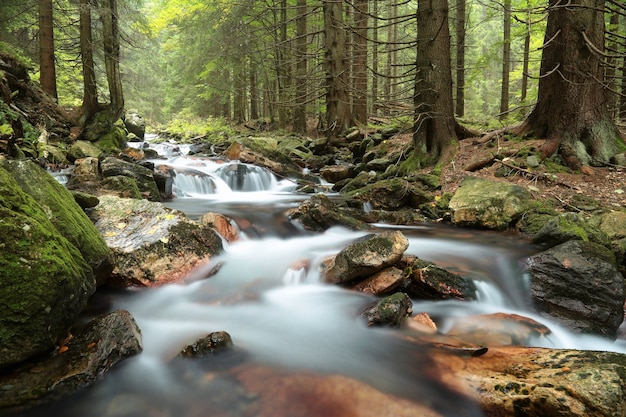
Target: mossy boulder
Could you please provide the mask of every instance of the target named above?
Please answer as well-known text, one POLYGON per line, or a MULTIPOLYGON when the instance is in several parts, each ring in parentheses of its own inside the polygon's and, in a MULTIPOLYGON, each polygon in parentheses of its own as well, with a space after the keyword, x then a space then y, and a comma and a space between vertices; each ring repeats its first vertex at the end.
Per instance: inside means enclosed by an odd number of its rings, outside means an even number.
POLYGON ((464 226, 501 230, 506 229, 515 221, 519 219, 529 206, 530 192, 524 188, 516 185, 474 177, 466 177, 462 182, 450 201, 449 206, 452 213, 452 219, 453 223, 464 226))
MULTIPOLYGON (((121 176, 132 178, 141 194, 145 195, 148 200, 155 201, 159 201, 161 196, 156 183, 153 170, 136 163, 125 161, 121 159, 112 157, 108 157, 100 162, 100 170, 103 178, 121 176)), ((118 180, 116 185, 121 185, 118 180)))
POLYGON ((540 244, 549 247, 555 246, 570 240, 578 240, 596 243, 608 247, 610 246, 610 240, 607 234, 597 225, 598 221, 592 222, 583 215, 579 213, 567 212, 553 217, 540 228, 532 238, 533 243, 540 244))
POLYGON ((20 161, 12 161, 6 160, 0 162, 0 167, 6 169, 25 192, 34 198, 46 214, 49 220, 63 237, 79 250, 83 258, 92 268, 97 280, 104 279, 112 270, 110 259, 111 253, 103 238, 83 210, 76 202, 72 193, 59 183, 50 175, 33 162, 24 160, 20 161))
POLYGON ((419 206, 434 199, 419 183, 413 183, 400 178, 391 178, 378 181, 372 184, 368 184, 361 188, 348 193, 352 197, 358 200, 369 202, 374 209, 395 210, 405 207, 419 208, 419 206))
MULTIPOLYGON (((58 338, 64 338, 86 304, 88 298, 95 290, 95 282, 91 268, 81 253, 55 226, 52 220, 61 223, 50 206, 40 205, 34 198, 27 194, 7 170, 0 166, 0 246, 2 250, 0 257, 0 361, 0 367, 18 363, 32 356, 45 352, 53 347, 58 338)), ((68 194, 67 201, 76 204, 68 194)))
POLYGON ((67 159, 72 162, 76 161, 75 160, 87 157, 92 157, 97 158, 102 154, 102 150, 91 142, 83 140, 78 140, 67 150, 67 159))

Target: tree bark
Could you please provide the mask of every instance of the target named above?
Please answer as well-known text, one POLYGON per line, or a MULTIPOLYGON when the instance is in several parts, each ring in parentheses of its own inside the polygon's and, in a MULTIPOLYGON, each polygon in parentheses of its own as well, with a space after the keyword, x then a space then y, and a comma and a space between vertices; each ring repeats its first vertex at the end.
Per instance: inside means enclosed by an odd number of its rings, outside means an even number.
POLYGON ((501 120, 505 118, 509 108, 510 71, 511 51, 511 0, 504 0, 503 7, 503 40, 502 73, 500 108, 500 112, 499 117, 501 120))
POLYGON ((250 66, 249 71, 250 93, 250 119, 255 120, 259 119, 259 96, 257 78, 257 67, 256 62, 253 62, 251 58, 249 65, 250 66))
POLYGON ((327 136, 332 139, 349 127, 352 121, 352 116, 350 110, 349 87, 347 76, 346 47, 346 34, 343 22, 342 2, 334 0, 323 0, 325 52, 326 56, 325 62, 326 66, 326 121, 327 136))
POLYGON ((300 133, 306 133, 307 127, 307 122, 306 105, 308 96, 307 89, 307 71, 308 67, 307 56, 307 15, 308 11, 306 0, 297 0, 296 11, 296 70, 295 80, 296 84, 295 99, 296 105, 294 111, 294 131, 300 133))
POLYGON ((437 159, 441 158, 456 138, 454 113, 452 93, 452 80, 450 58, 450 36, 448 22, 448 0, 419 0, 417 14, 418 33, 417 40, 417 56, 414 101, 415 112, 413 140, 417 149, 425 150, 428 154, 437 159))
POLYGON ((604 0, 571 0, 565 8, 560 0, 550 0, 548 19, 542 56, 537 104, 526 120, 516 131, 520 134, 531 134, 548 139, 542 147, 542 157, 547 157, 557 152, 571 169, 580 169, 582 165, 603 166, 617 151, 617 146, 620 139, 619 131, 607 111, 605 91, 603 84, 604 32, 604 0))
POLYGON ((465 38, 466 32, 465 28, 466 0, 456 0, 456 53, 456 100, 455 105, 456 111, 456 115, 460 117, 464 117, 465 95, 464 96, 465 89, 465 38))
POLYGON ((367 85, 367 67, 368 45, 367 37, 368 25, 368 4, 369 0, 354 0, 354 16, 355 27, 353 64, 354 87, 352 112, 355 121, 363 124, 367 124, 367 85))
POLYGON ((54 41, 53 12, 52 0, 39 0, 38 4, 39 8, 39 46, 40 68, 40 83, 43 91, 55 99, 57 99, 56 73, 55 64, 54 41))
POLYGON ((96 114, 99 108, 98 102, 96 80, 93 56, 92 30, 91 27, 91 7, 90 0, 80 0, 80 40, 83 82, 83 90, 82 117, 83 121, 88 121, 92 116, 96 114))
POLYGON ((521 93, 520 100, 523 105, 527 98, 528 88, 530 53, 531 27, 531 23, 530 6, 527 0, 527 4, 529 8, 525 24, 526 24, 526 29, 524 37, 523 62, 523 66, 521 84, 521 93))
POLYGON ((117 7, 117 0, 101 0, 101 19, 103 26, 103 40, 105 65, 110 96, 110 111, 115 120, 120 117, 124 108, 124 99, 122 87, 120 68, 120 40, 117 7))

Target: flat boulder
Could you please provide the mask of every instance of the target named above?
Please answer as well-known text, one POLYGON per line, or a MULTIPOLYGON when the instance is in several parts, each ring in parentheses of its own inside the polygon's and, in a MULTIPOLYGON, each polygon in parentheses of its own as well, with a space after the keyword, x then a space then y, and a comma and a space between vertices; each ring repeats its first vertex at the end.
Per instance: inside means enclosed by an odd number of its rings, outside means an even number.
POLYGON ((358 230, 364 228, 365 224, 346 213, 346 211, 340 207, 323 194, 315 194, 309 199, 305 201, 298 206, 287 213, 290 219, 298 222, 307 230, 318 232, 322 232, 334 226, 343 226, 353 230, 358 230))
POLYGON ((462 391, 478 401, 486 416, 548 416, 571 417, 613 417, 626 415, 626 355, 606 352, 515 347, 490 347, 488 351, 479 357, 449 354, 443 349, 433 351, 433 357, 440 368, 440 376, 451 387, 462 391))
POLYGON ((139 164, 112 157, 108 157, 100 162, 100 171, 103 178, 120 176, 132 179, 136 184, 140 192, 148 199, 152 201, 160 201, 161 197, 154 175, 154 170, 150 169, 139 164))
POLYGON ((572 240, 529 257, 526 262, 531 279, 531 294, 535 307, 541 314, 554 320, 574 332, 598 335, 614 339, 624 316, 624 300, 623 277, 618 271, 613 254, 606 248, 598 244, 576 240, 572 240))
POLYGON ((449 207, 452 213, 452 222, 458 225, 499 230, 507 229, 511 223, 519 219, 528 208, 528 203, 530 199, 530 192, 522 187, 502 182, 473 177, 466 177, 461 183, 459 187, 449 202, 449 207))
POLYGON ((116 286, 152 286, 181 281, 191 270, 207 262, 210 258, 223 250, 221 237, 210 227, 188 219, 182 212, 166 208, 163 204, 146 200, 126 199, 113 196, 103 195, 100 199, 100 204, 90 211, 90 216, 96 226, 113 252, 114 269, 109 284, 116 286))

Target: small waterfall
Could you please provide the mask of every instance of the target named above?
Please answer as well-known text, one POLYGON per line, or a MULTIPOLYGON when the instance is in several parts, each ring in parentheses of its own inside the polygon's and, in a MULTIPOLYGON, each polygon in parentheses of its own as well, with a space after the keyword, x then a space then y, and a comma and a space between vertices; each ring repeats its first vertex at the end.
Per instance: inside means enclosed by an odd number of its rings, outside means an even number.
POLYGON ((246 192, 270 190, 276 187, 277 183, 275 176, 265 168, 253 165, 238 162, 234 162, 229 164, 224 165, 217 169, 216 174, 226 182, 232 190, 246 192))

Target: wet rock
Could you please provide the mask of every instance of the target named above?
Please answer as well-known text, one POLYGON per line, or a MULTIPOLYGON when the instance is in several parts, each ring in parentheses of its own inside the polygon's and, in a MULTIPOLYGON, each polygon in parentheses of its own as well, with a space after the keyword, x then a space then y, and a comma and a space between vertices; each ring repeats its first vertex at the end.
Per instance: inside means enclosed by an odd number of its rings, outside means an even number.
POLYGON ((549 249, 528 258, 527 265, 531 278, 531 293, 535 307, 542 315, 553 319, 574 332, 594 334, 611 338, 615 338, 618 328, 622 322, 624 314, 623 309, 624 301, 623 278, 617 270, 614 257, 608 249, 595 243, 573 240, 549 249))
POLYGON ((322 273, 322 279, 329 283, 340 284, 368 277, 396 263, 408 247, 409 243, 407 238, 399 231, 385 232, 365 236, 342 249, 334 258, 334 259, 322 273))
MULTIPOLYGON (((0 356, 0 367, 14 364, 51 349, 58 338, 64 337, 87 303, 88 298, 95 290, 95 281, 92 269, 79 249, 68 240, 73 238, 76 244, 82 243, 79 239, 89 239, 89 235, 81 236, 81 218, 84 214, 69 192, 36 165, 29 163, 11 163, 0 161, 0 356), (40 197, 40 203, 23 189, 31 190, 40 197), (24 182, 38 179, 38 189, 31 183, 24 182), (12 168, 13 175, 2 167, 12 168), (14 177, 25 184, 23 188, 14 177), (49 183, 43 175, 51 178, 49 183), (27 177, 30 172, 34 178, 27 177)), ((92 255, 94 263, 98 258, 97 246, 82 245, 86 255, 92 255)), ((107 248, 103 256, 109 253, 107 248)))
POLYGON ((621 239, 626 238, 626 210, 616 210, 605 213, 600 217, 599 222, 598 221, 600 230, 606 234, 611 240, 621 239))
POLYGON ((389 293, 401 286, 405 282, 406 277, 403 271, 395 267, 389 267, 356 284, 352 289, 356 291, 377 295, 381 295, 389 293))
POLYGON ((303 202, 296 208, 291 210, 287 213, 290 219, 299 221, 305 229, 312 231, 321 232, 326 230, 333 226, 344 226, 355 231, 364 228, 365 224, 347 214, 339 206, 334 203, 324 194, 315 194, 310 199, 303 202))
POLYGON ((122 176, 131 178, 135 181, 140 192, 148 199, 152 201, 159 201, 161 197, 155 181, 153 171, 138 164, 129 162, 117 158, 109 157, 101 161, 100 166, 101 175, 105 178, 107 177, 122 176))
POLYGON ((606 352, 509 347, 491 348, 481 357, 466 357, 446 354, 442 351, 434 353, 433 357, 440 366, 443 379, 452 387, 463 391, 478 401, 486 416, 549 416, 572 417, 612 417, 626 415, 626 355, 606 352))
POLYGON ((232 349, 234 346, 230 335, 224 331, 220 331, 218 332, 213 332, 189 345, 182 349, 178 356, 185 357, 199 357, 232 349))
POLYGON ((582 214, 568 212, 556 216, 550 219, 532 238, 532 243, 541 244, 550 247, 572 240, 577 240, 588 241, 600 244, 606 246, 610 246, 610 240, 606 233, 590 223, 582 214))
POLYGON ((86 157, 84 158, 78 159, 74 162, 75 166, 74 170, 72 171, 72 175, 68 182, 67 187, 72 190, 88 190, 87 192, 95 190, 101 179, 100 175, 99 160, 95 157, 86 157))
POLYGON ((386 297, 378 301, 366 309, 362 314, 366 321, 368 326, 400 326, 412 312, 412 302, 408 295, 404 293, 399 292, 386 297))
POLYGON ((419 206, 434 199, 428 192, 423 189, 420 183, 413 183, 400 178, 392 178, 378 181, 372 184, 368 184, 361 188, 355 190, 348 193, 348 195, 360 201, 365 201, 370 203, 374 209, 395 210, 405 207, 419 208, 419 206))
POLYGON ((450 200, 449 207, 452 212, 452 222, 459 225, 495 229, 507 229, 511 223, 520 218, 527 209, 530 196, 529 191, 519 186, 501 182, 472 177, 466 177, 450 200))
POLYGON ((205 225, 210 227, 214 230, 228 242, 231 243, 239 240, 239 232, 236 226, 225 216, 220 213, 205 213, 199 220, 200 224, 205 225))
POLYGON ((146 124, 144 118, 137 112, 131 110, 124 115, 124 125, 129 132, 135 135, 140 139, 143 140, 145 136, 145 132, 146 124))
POLYGON ((550 329, 532 319, 514 314, 498 313, 490 314, 456 318, 451 324, 446 334, 477 345, 490 346, 510 346, 514 345, 521 346, 536 344, 537 338, 551 334, 550 329))
MULTIPOLYGON (((248 397, 246 415, 282 417, 344 417, 348 416, 371 417, 407 417, 411 416, 430 417, 443 417, 432 406, 385 393, 369 385, 354 379, 338 375, 321 375, 310 372, 300 372, 248 366, 240 368, 235 375, 240 385, 246 392, 254 393, 256 397, 248 397)), ((242 404, 240 399, 237 404, 242 404)))
POLYGON ((113 366, 122 360, 142 351, 141 333, 130 313, 122 309, 99 317, 91 321, 65 344, 55 351, 33 362, 26 363, 0 376, 0 412, 9 410, 14 411, 30 407, 77 392, 91 385, 113 366))
POLYGON ((89 141, 78 140, 67 150, 67 158, 70 162, 74 163, 78 159, 89 157, 98 158, 102 154, 102 150, 89 141))
POLYGON ((420 299, 435 300, 456 299, 461 300, 476 300, 476 287, 472 280, 450 272, 438 266, 431 262, 415 258, 407 268, 406 270, 411 279, 407 286, 404 288, 412 297, 420 299))
POLYGON ((351 177, 354 175, 354 165, 332 165, 330 166, 326 166, 320 169, 320 175, 327 181, 333 184, 351 177))
POLYGON ((162 203, 103 195, 100 199, 100 204, 90 211, 89 215, 113 252, 114 269, 109 284, 116 286, 151 286, 180 281, 192 270, 223 250, 221 238, 211 228, 190 220, 180 211, 168 209, 162 203))
POLYGON ((73 195, 74 199, 79 206, 83 209, 87 209, 92 208, 98 205, 99 201, 98 197, 90 194, 85 193, 78 191, 71 191, 72 196, 73 195))

